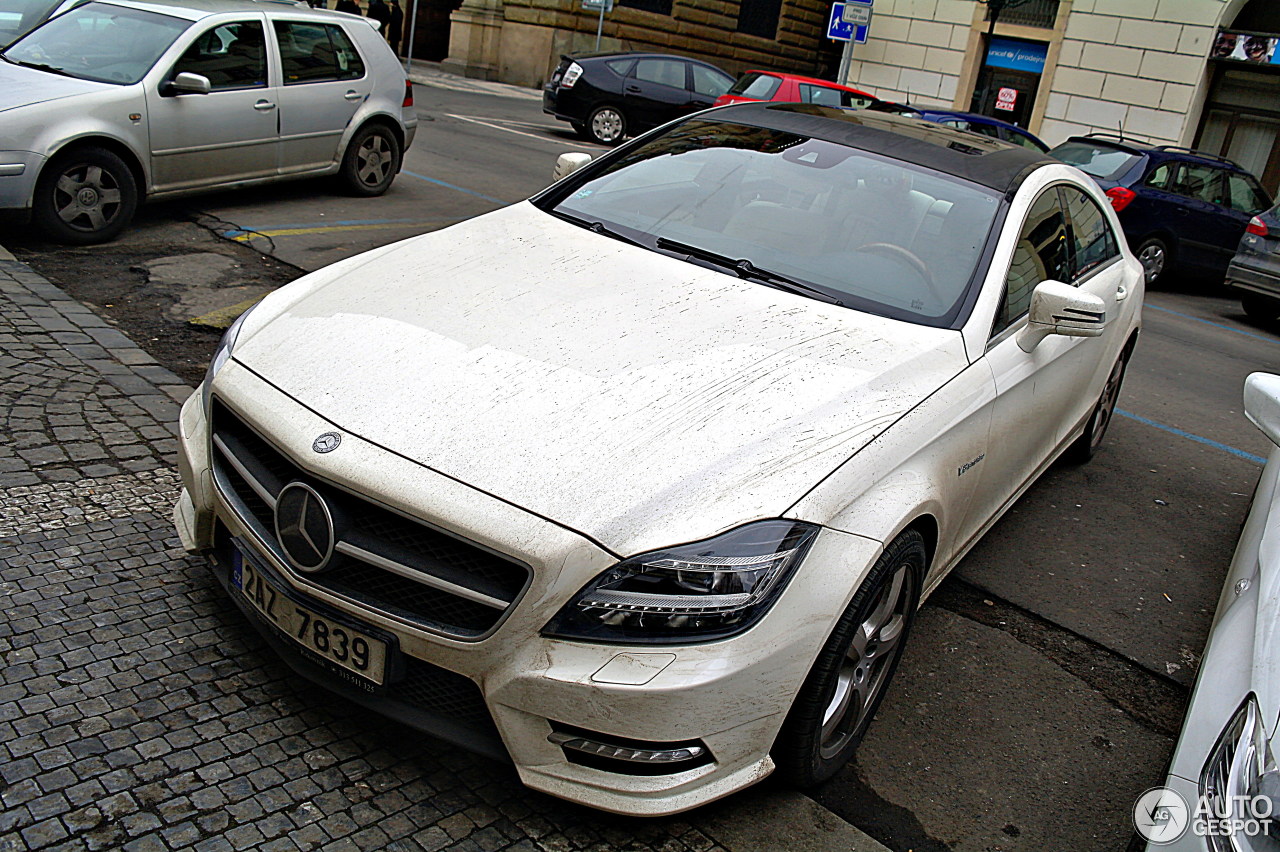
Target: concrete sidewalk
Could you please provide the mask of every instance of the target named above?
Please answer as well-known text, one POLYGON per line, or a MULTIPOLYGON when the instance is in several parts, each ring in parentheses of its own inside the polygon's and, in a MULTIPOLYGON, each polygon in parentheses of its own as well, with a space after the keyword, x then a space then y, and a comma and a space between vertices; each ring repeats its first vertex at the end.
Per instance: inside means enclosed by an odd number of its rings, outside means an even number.
POLYGON ((384 721, 296 677, 266 649, 200 562, 181 552, 169 516, 180 483, 173 465, 178 404, 192 390, 87 307, 0 250, 0 583, 6 615, 0 623, 0 802, 0 851, 35 849, 213 850, 600 850, 731 852, 881 852, 885 848, 800 794, 765 787, 679 817, 644 821, 601 814, 530 792, 510 770, 384 721))

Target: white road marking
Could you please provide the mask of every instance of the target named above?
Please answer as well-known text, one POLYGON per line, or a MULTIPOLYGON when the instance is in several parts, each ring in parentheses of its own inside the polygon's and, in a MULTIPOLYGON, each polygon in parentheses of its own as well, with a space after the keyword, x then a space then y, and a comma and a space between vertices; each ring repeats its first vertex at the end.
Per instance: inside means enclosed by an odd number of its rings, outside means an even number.
MULTIPOLYGON (((505 126, 495 123, 493 119, 488 120, 476 117, 453 114, 446 114, 448 117, 472 123, 553 144, 560 146, 567 144, 564 140, 554 139, 505 126)), ((600 150, 608 150, 607 146, 603 146, 579 140, 572 144, 585 146, 600 150)), ((541 126, 548 130, 553 129, 542 125, 534 125, 526 124, 525 126, 537 127, 541 126)))

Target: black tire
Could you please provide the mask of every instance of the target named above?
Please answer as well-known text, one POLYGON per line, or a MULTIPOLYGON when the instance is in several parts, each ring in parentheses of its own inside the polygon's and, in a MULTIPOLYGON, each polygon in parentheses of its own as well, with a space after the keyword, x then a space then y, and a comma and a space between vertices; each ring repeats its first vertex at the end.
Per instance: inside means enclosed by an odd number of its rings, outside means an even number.
POLYGON ((1280 301, 1260 294, 1252 293, 1243 293, 1241 297, 1242 308, 1247 316, 1252 320, 1259 323, 1271 323, 1280 317, 1280 301))
POLYGON ((1155 287, 1168 281, 1173 262, 1173 257, 1167 244, 1164 240, 1158 237, 1149 237, 1142 242, 1135 251, 1135 255, 1143 265, 1145 282, 1147 287, 1155 287))
POLYGON ((885 694, 901 656, 918 606, 921 584, 927 567, 927 549, 921 533, 908 529, 888 545, 847 608, 819 654, 786 718, 771 752, 782 777, 796 786, 807 787, 829 779, 853 756, 885 694), (860 652, 854 642, 866 632, 870 632, 860 652), (886 630, 892 630, 892 639, 883 638, 886 630))
POLYGON ((108 150, 96 147, 85 147, 57 154, 43 170, 36 184, 32 213, 34 224, 52 240, 65 244, 86 245, 107 242, 117 237, 133 218, 138 204, 137 183, 131 170, 120 157, 108 150))
POLYGON ((612 105, 602 105, 592 111, 586 124, 586 129, 590 139, 601 144, 612 146, 621 142, 626 136, 628 123, 624 114, 620 108, 612 105))
POLYGON ((1082 464, 1088 462, 1095 456, 1105 437, 1108 427, 1114 418, 1114 414, 1124 377, 1130 352, 1127 346, 1114 365, 1101 394, 1095 406, 1083 433, 1070 445, 1063 455, 1063 460, 1070 464, 1082 464))
POLYGON ((381 124, 370 124, 361 128, 350 141, 341 166, 340 177, 348 192, 355 196, 370 197, 381 195, 387 191, 400 169, 402 153, 398 139, 391 129, 381 124))

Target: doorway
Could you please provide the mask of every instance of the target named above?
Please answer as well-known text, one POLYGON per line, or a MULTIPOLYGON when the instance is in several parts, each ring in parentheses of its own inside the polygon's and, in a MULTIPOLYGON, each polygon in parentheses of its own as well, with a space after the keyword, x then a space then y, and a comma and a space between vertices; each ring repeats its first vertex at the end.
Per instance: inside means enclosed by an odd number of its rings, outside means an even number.
POLYGON ((1192 146, 1207 153, 1228 157, 1256 176, 1272 196, 1280 196, 1280 72, 1260 69, 1232 67, 1222 63, 1215 63, 1214 74, 1200 127, 1192 146))
POLYGON ((1024 128, 1029 126, 1047 54, 1047 43, 987 35, 988 44, 983 64, 979 70, 969 111, 1007 121, 1024 128))

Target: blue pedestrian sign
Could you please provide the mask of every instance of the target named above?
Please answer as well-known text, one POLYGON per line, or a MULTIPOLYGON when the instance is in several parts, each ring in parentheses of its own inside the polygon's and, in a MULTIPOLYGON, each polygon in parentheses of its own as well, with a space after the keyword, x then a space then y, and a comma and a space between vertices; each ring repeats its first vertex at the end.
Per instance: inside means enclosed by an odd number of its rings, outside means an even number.
MULTIPOLYGON (((859 44, 866 43, 869 25, 856 25, 844 22, 844 10, 845 2, 835 2, 832 6, 829 21, 827 37, 832 40, 848 42, 852 41, 859 44)), ((847 0, 847 2, 870 7, 872 4, 871 0, 847 0)))

